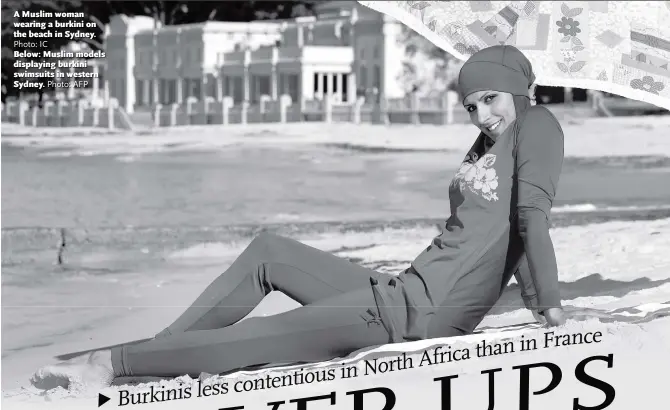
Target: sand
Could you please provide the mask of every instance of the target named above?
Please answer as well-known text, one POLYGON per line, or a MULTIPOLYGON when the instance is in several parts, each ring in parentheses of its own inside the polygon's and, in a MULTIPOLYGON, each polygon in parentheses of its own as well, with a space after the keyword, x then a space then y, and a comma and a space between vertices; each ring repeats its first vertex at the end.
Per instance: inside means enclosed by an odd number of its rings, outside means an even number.
MULTIPOLYGON (((602 342, 568 347, 556 347, 419 367, 386 373, 300 386, 260 390, 253 393, 232 392, 225 395, 142 405, 144 409, 209 408, 244 405, 246 409, 267 408, 266 403, 275 400, 287 400, 281 408, 296 408, 288 399, 335 392, 337 399, 334 406, 313 404, 314 408, 352 409, 353 398, 344 393, 352 390, 382 386, 394 389, 397 401, 394 409, 439 408, 440 392, 433 379, 440 376, 460 374, 453 382, 453 410, 487 407, 487 379, 480 371, 495 368, 503 369, 496 380, 496 408, 518 408, 519 372, 512 366, 549 361, 562 368, 562 382, 550 393, 530 397, 530 408, 555 409, 571 408, 572 399, 577 397, 583 405, 593 406, 603 402, 605 395, 597 389, 580 383, 576 378, 574 369, 578 362, 593 355, 614 355, 614 366, 609 370, 604 361, 588 364, 587 372, 614 386, 617 396, 609 409, 628 409, 634 407, 653 409, 664 398, 663 363, 670 363, 670 318, 662 316, 670 310, 670 284, 664 282, 670 277, 670 219, 652 221, 616 222, 552 229, 562 281, 576 282, 595 272, 609 280, 630 282, 645 277, 656 284, 635 289, 626 289, 616 296, 588 286, 568 297, 564 304, 609 312, 604 322, 572 322, 555 332, 569 334, 602 331, 602 342)), ((337 124, 326 127, 321 124, 261 125, 245 127, 185 127, 148 135, 122 133, 70 136, 64 130, 42 131, 43 135, 29 135, 32 131, 2 124, 2 141, 18 145, 38 143, 61 147, 66 143, 79 152, 88 152, 92 155, 118 152, 141 154, 169 149, 170 144, 184 144, 181 149, 224 149, 229 144, 347 144, 353 146, 391 149, 466 150, 474 137, 471 127, 458 125, 443 127, 422 126, 418 127, 392 126, 380 131, 380 126, 337 124)), ((13 376, 2 380, 3 407, 10 409, 70 409, 96 407, 98 391, 64 390, 39 391, 27 384, 28 376, 39 367, 53 362, 57 354, 151 336, 174 316, 174 312, 158 309, 138 309, 122 314, 118 319, 63 336, 56 343, 19 352, 3 360, 3 374, 13 376)), ((566 156, 588 157, 603 156, 670 156, 670 117, 646 117, 585 120, 583 124, 563 123, 566 136, 566 156)), ((424 352, 439 344, 471 350, 485 337, 490 342, 510 337, 543 340, 546 330, 528 323, 532 318, 526 309, 515 310, 487 317, 480 327, 485 333, 459 338, 390 345, 332 362, 356 364, 361 372, 372 355, 390 360, 405 352, 414 352, 417 364, 424 352)), ((417 232, 416 238, 404 232, 388 232, 381 236, 374 248, 364 251, 350 250, 344 255, 372 259, 388 253, 412 254, 424 246, 427 232, 417 232)), ((161 298, 186 304, 203 288, 204 283, 180 283, 160 288, 161 298)), ((102 391, 112 399, 108 407, 119 405, 121 391, 146 392, 150 389, 179 388, 179 381, 132 386, 113 387, 102 391)), ((272 296, 254 314, 289 309, 295 305, 280 296, 272 296)), ((548 369, 532 369, 531 392, 547 387, 550 373, 548 369)), ((380 395, 366 398, 365 409, 382 409, 383 401, 380 395)), ((258 373, 230 375, 226 380, 230 383, 247 378, 256 379, 264 375, 258 373)), ((306 240, 310 245, 325 248, 328 238, 324 236, 306 240)), ((197 388, 196 382, 184 377, 182 386, 197 388)), ((347 245, 355 246, 357 238, 352 235, 347 245)), ((53 333, 57 333, 58 323, 52 323, 53 333)), ((297 369, 285 369, 282 374, 289 374, 297 369)))

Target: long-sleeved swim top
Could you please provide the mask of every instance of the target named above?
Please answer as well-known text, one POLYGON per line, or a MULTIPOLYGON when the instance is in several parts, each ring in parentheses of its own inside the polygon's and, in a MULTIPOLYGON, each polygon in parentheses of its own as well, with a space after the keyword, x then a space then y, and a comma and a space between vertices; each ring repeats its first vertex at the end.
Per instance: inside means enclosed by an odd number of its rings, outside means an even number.
POLYGON ((556 192, 564 156, 564 136, 559 123, 550 111, 540 106, 534 106, 520 114, 488 150, 482 133, 469 151, 449 187, 450 215, 439 233, 406 271, 384 284, 371 279, 372 288, 382 321, 389 332, 391 343, 444 336, 452 328, 471 333, 495 303, 513 275, 519 283, 526 307, 542 312, 548 308, 561 306, 556 258, 549 232, 550 211, 556 192))

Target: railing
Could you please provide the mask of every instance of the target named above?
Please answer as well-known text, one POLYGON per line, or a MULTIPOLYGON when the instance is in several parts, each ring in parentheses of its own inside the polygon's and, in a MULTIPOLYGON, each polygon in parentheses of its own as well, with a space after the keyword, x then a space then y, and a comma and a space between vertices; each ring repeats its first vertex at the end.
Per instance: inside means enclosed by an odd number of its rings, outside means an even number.
MULTIPOLYGON (((189 125, 305 122, 322 121, 327 123, 334 122, 342 122, 386 124, 402 123, 421 124, 448 124, 467 121, 467 113, 458 105, 455 93, 448 92, 441 98, 421 99, 416 96, 403 99, 391 99, 378 102, 365 101, 362 97, 352 103, 344 104, 335 102, 329 95, 322 100, 305 100, 293 101, 289 95, 283 95, 277 100, 273 100, 268 96, 262 96, 259 103, 234 103, 230 96, 217 101, 210 96, 201 101, 194 97, 189 97, 183 104, 156 105, 151 108, 154 127, 189 125)), ((70 103, 65 101, 55 102, 49 101, 41 107, 35 106, 31 108, 27 102, 20 103, 14 102, 2 106, 2 121, 34 126, 85 126, 132 129, 131 120, 119 106, 116 100, 112 99, 107 107, 96 107, 84 100, 70 103)))
POLYGON ((154 127, 191 125, 268 123, 305 122, 322 121, 327 123, 334 122, 348 122, 359 123, 366 122, 380 124, 405 123, 420 124, 450 124, 456 122, 466 122, 468 117, 464 110, 458 108, 456 94, 447 92, 442 99, 421 100, 416 98, 389 100, 382 103, 367 102, 362 98, 351 104, 337 104, 328 96, 322 100, 312 100, 292 101, 290 96, 284 95, 274 101, 268 96, 262 96, 259 103, 254 104, 246 102, 235 104, 230 96, 218 101, 208 96, 203 102, 191 96, 185 104, 158 105, 153 108, 154 127))
POLYGON ((110 99, 110 103, 105 106, 97 106, 86 100, 72 101, 47 101, 41 107, 35 104, 31 107, 29 103, 24 101, 10 102, 2 105, 2 121, 17 124, 36 127, 102 127, 110 129, 121 129, 132 130, 133 126, 127 113, 120 107, 116 99, 110 99))

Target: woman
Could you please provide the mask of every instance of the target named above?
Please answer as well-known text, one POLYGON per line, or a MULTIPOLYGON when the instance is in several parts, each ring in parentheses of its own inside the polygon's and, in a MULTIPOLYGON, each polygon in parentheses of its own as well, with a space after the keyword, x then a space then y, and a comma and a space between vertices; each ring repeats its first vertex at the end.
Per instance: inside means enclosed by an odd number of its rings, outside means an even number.
POLYGON ((472 332, 497 300, 513 273, 520 284, 525 305, 550 326, 564 323, 558 288, 556 259, 549 233, 548 219, 563 160, 563 135, 560 125, 546 108, 530 106, 529 89, 535 80, 530 63, 520 51, 510 46, 494 46, 475 53, 464 65, 459 76, 459 88, 472 122, 481 132, 449 187, 451 214, 441 232, 405 271, 396 276, 375 272, 287 238, 266 234, 257 236, 233 264, 209 286, 179 318, 150 341, 94 353, 83 361, 75 361, 42 369, 32 378, 35 383, 78 376, 91 383, 108 384, 117 376, 177 376, 185 374, 222 373, 254 365, 322 361, 344 356, 358 349, 389 343, 462 335, 472 332), (282 291, 304 306, 275 316, 242 319, 272 290, 282 291))

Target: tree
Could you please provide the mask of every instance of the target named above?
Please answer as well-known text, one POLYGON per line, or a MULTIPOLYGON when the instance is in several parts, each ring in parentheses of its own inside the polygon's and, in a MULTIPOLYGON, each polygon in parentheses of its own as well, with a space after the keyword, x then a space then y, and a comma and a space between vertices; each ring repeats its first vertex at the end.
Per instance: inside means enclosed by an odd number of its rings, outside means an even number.
POLYGON ((125 14, 131 16, 142 15, 152 17, 162 25, 173 25, 193 23, 208 21, 223 21, 248 22, 256 20, 277 19, 286 19, 301 15, 309 15, 317 1, 313 0, 291 1, 258 1, 254 0, 238 1, 166 1, 162 0, 154 1, 112 1, 108 0, 105 2, 86 2, 89 11, 94 12, 92 7, 101 6, 97 3, 107 4, 107 7, 96 7, 108 9, 103 13, 108 16, 116 14, 125 14))
POLYGON ((400 79, 404 84, 407 91, 416 91, 427 94, 434 93, 441 93, 448 89, 455 89, 455 83, 457 79, 458 71, 462 65, 461 61, 441 48, 437 46, 418 33, 407 26, 403 25, 398 41, 404 47, 406 59, 403 63, 404 71, 400 79))

